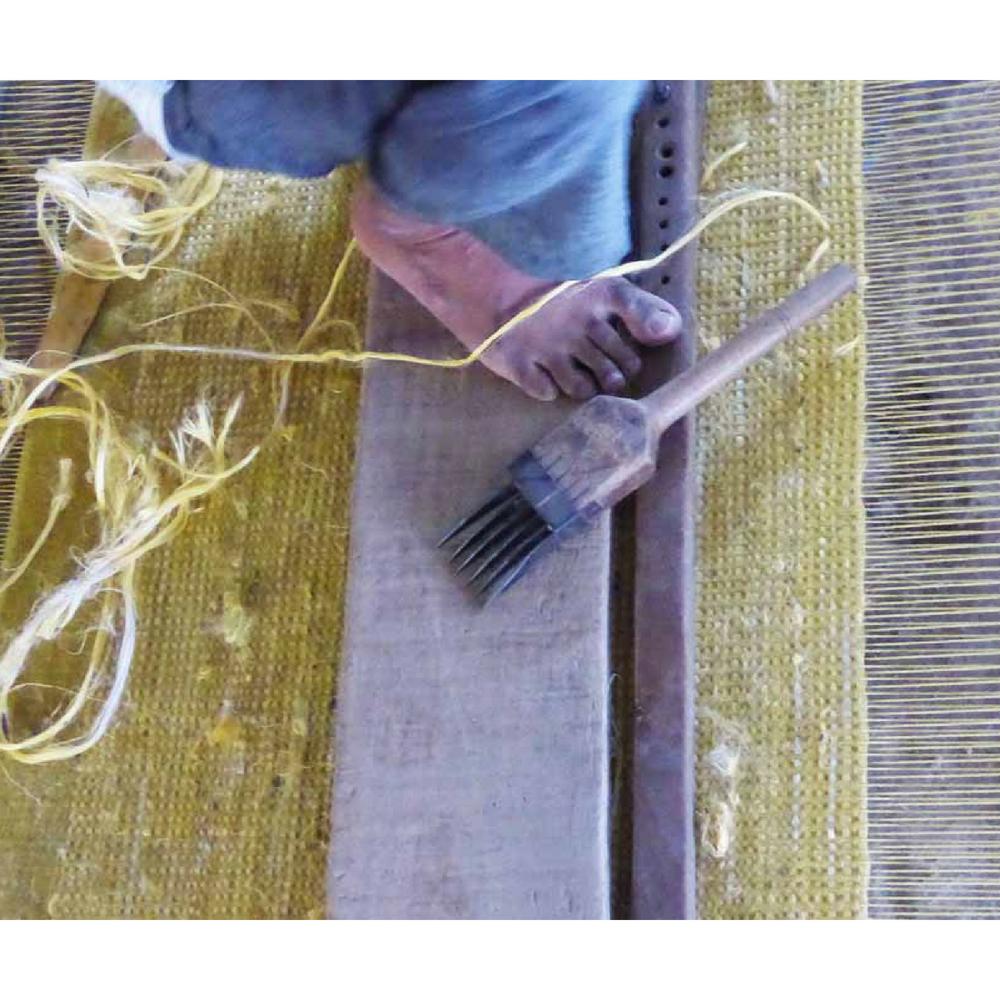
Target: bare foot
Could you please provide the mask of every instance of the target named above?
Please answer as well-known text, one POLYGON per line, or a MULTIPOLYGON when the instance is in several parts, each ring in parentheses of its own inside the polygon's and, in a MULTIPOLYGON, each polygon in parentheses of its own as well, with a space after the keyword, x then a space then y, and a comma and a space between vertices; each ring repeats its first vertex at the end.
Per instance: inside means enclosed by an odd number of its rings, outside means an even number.
MULTIPOLYGON (((611 324, 617 316, 638 343, 657 347, 671 341, 680 330, 682 320, 674 307, 621 278, 589 281, 568 290, 510 331, 483 355, 482 362, 497 374, 512 382, 540 401, 555 399, 560 390, 575 399, 586 399, 598 392, 619 393, 641 367, 640 357, 611 324)), ((357 191, 352 207, 352 224, 360 246, 379 268, 403 286, 471 351, 504 322, 554 286, 515 269, 481 241, 461 229, 430 223, 395 210, 367 180, 357 191)))

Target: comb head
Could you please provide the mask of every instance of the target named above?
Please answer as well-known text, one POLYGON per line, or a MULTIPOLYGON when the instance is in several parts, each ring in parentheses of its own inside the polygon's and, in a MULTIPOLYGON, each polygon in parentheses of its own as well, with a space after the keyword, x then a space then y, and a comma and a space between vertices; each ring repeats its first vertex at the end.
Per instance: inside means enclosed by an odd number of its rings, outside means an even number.
MULTIPOLYGON (((565 523, 554 525, 545 518, 515 481, 492 497, 476 511, 453 528, 440 543, 449 553, 449 561, 461 580, 471 589, 475 597, 484 604, 507 589, 523 574, 534 559, 553 545, 575 518, 569 509, 565 523)), ((536 494, 545 489, 543 471, 535 467, 529 451, 517 461, 536 494)))
MULTIPOLYGON (((553 496, 591 520, 639 487, 654 473, 658 438, 641 401, 609 396, 596 396, 536 444, 529 453, 554 485, 553 496)), ((516 482, 522 486, 516 463, 512 468, 516 482)))
POLYGON ((486 603, 516 582, 532 563, 569 534, 588 523, 647 479, 654 469, 655 440, 641 405, 631 400, 600 396, 589 402, 511 465, 512 483, 453 528, 442 541, 455 571, 472 589, 477 598, 486 603))

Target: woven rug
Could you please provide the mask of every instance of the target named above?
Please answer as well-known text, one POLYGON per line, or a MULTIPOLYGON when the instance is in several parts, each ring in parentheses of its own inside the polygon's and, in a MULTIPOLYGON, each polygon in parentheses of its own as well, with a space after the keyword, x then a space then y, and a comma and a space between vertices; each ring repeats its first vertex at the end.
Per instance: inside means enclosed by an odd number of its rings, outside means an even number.
MULTIPOLYGON (((95 749, 68 763, 35 767, 4 763, 0 779, 0 915, 11 917, 318 917, 324 914, 331 774, 331 722, 341 627, 358 370, 331 366, 295 370, 286 430, 270 438, 256 462, 208 500, 180 537, 145 560, 139 574, 140 637, 125 705, 109 735, 95 749)), ((347 201, 353 175, 339 171, 323 181, 301 182, 242 172, 229 173, 219 199, 192 223, 170 265, 201 273, 241 296, 290 301, 305 319, 317 309, 347 242, 347 201)), ((238 455, 267 436, 274 414, 273 374, 258 365, 216 359, 145 355, 110 366, 99 375, 100 388, 125 423, 159 439, 203 395, 222 408, 239 393, 245 400, 233 451, 238 455)), ((85 349, 91 353, 140 339, 212 344, 254 343, 255 333, 225 310, 207 310, 139 332, 136 324, 220 296, 179 275, 159 275, 140 283, 115 283, 85 349)), ((45 519, 58 458, 74 457, 77 470, 87 467, 76 432, 49 424, 26 438, 5 563, 14 566, 45 519)), ((23 618, 40 591, 70 570, 69 554, 88 543, 87 491, 83 488, 30 574, 4 599, 2 625, 8 629, 23 618)), ((26 679, 58 685, 77 676, 72 647, 82 632, 41 656, 26 679)), ((333 314, 363 322, 366 274, 360 262, 348 272, 333 314)), ((91 127, 90 150, 104 150, 133 127, 99 102, 91 127)), ((42 719, 60 693, 42 687, 26 692, 20 704, 42 719)), ((323 342, 350 342, 344 329, 333 329, 323 342)))
MULTIPOLYGON (((860 488, 863 459, 863 307, 856 295, 799 337, 776 351, 699 410, 698 626, 697 637, 699 904, 701 916, 731 918, 858 917, 865 912, 865 716, 863 670, 863 517, 860 488)), ((746 140, 705 187, 707 196, 727 189, 772 188, 798 193, 821 209, 831 224, 832 245, 824 261, 843 261, 862 269, 861 83, 820 81, 775 83, 713 82, 704 137, 706 163, 746 140)), ((713 348, 751 317, 793 290, 819 239, 817 227, 799 208, 768 201, 730 215, 706 233, 699 247, 699 305, 701 348, 713 348)))
MULTIPOLYGON (((295 372, 288 433, 271 440, 255 463, 209 501, 180 538, 147 559, 139 578, 141 630, 127 702, 115 727, 99 747, 69 764, 31 768, 4 763, 0 779, 0 915, 71 917, 301 917, 322 915, 329 820, 331 722, 339 648, 358 372, 333 367, 295 372)), ((865 909, 861 470, 863 325, 860 300, 852 300, 701 409, 699 429, 700 476, 698 674, 699 746, 698 785, 700 911, 704 917, 860 916, 865 909)), ((849 83, 720 83, 713 84, 707 117, 706 162, 745 138, 749 144, 718 171, 705 193, 762 185, 799 192, 821 207, 833 226, 829 259, 861 264, 861 85, 849 83)), ((290 299, 306 317, 317 307, 345 245, 349 174, 309 183, 231 172, 219 200, 192 224, 173 263, 211 277, 241 295, 290 299)), ((728 216, 701 240, 699 287, 702 348, 709 349, 794 287, 818 239, 815 224, 789 205, 762 203, 728 216)), ((157 437, 201 394, 223 405, 241 391, 246 399, 235 450, 255 444, 270 427, 273 399, 271 377, 259 367, 228 361, 145 356, 108 367, 99 383, 121 417, 157 437)), ((144 337, 202 343, 245 343, 254 336, 224 313, 204 312, 143 332, 135 325, 211 296, 167 274, 140 284, 118 282, 86 347, 91 352, 144 337)), ((58 457, 83 458, 73 431, 28 435, 5 559, 13 566, 45 518, 58 457)), ((81 491, 31 573, 0 607, 5 629, 22 619, 39 591, 69 570, 69 554, 88 542, 86 491, 81 491)), ((56 685, 74 680, 73 636, 38 660, 34 677, 56 685)), ((364 313, 364 272, 353 267, 335 312, 359 321, 364 313)), ((98 114, 94 148, 107 148, 123 124, 98 114)), ((58 692, 37 688, 37 715, 44 718, 58 692)))

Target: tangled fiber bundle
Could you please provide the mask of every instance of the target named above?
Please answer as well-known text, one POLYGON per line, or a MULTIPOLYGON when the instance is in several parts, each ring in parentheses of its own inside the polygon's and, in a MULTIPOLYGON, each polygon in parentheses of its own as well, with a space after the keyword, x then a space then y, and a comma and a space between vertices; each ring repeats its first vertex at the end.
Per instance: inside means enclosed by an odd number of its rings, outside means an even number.
MULTIPOLYGON (((53 160, 35 174, 38 185, 36 204, 39 234, 61 269, 99 280, 114 280, 123 276, 140 281, 175 249, 189 220, 215 199, 222 185, 222 173, 202 163, 187 167, 150 155, 145 159, 121 163, 107 158, 74 162, 53 160), (84 237, 84 243, 100 249, 93 259, 79 249, 80 241, 67 241, 61 231, 61 212, 70 220, 65 230, 84 237)), ((136 151, 140 156, 144 151, 141 145, 136 151)))
MULTIPOLYGON (((24 763, 40 763, 75 756, 93 745, 107 729, 122 698, 135 647, 137 622, 134 580, 138 560, 176 536, 200 500, 255 459, 256 446, 235 462, 226 458, 227 443, 241 400, 231 402, 218 428, 206 402, 193 406, 172 434, 170 450, 138 443, 121 434, 111 413, 88 382, 74 372, 63 371, 52 377, 79 397, 79 404, 58 404, 32 408, 39 387, 22 398, 7 401, 0 455, 7 453, 18 429, 41 420, 71 420, 84 425, 88 443, 89 480, 99 527, 99 542, 77 561, 77 573, 42 597, 0 655, 0 750, 24 763), (83 608, 97 604, 96 623, 88 632, 89 655, 84 677, 67 705, 39 731, 22 736, 12 729, 11 698, 34 650, 42 644, 56 639, 77 617, 83 608), (64 735, 74 722, 82 725, 74 735, 64 735), (96 712, 84 712, 91 703, 99 706, 96 712)), ((70 460, 62 460, 48 519, 30 552, 3 584, 8 587, 25 569, 44 543, 69 500, 72 471, 70 460)), ((2 359, 0 373, 5 385, 24 386, 34 372, 29 366, 2 359)))

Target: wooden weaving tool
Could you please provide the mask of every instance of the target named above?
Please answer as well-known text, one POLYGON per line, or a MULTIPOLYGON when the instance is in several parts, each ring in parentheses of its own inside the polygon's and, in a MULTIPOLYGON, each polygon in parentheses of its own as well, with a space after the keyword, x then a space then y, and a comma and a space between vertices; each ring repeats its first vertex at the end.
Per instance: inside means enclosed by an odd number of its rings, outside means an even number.
POLYGON ((786 338, 821 315, 856 286, 856 276, 846 265, 838 265, 804 286, 675 379, 639 400, 598 395, 509 466, 513 482, 450 530, 439 545, 447 548, 453 570, 485 604, 515 584, 533 562, 571 533, 580 530, 653 477, 661 435, 679 419, 786 338))

